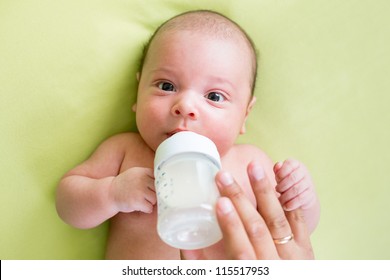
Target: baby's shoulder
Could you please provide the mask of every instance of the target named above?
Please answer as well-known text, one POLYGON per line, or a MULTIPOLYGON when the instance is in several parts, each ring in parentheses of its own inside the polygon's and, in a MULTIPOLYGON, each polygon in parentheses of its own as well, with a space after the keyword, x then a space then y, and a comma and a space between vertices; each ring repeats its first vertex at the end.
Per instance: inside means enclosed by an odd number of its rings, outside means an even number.
POLYGON ((133 145, 137 146, 138 145, 143 145, 144 143, 143 139, 141 137, 138 133, 132 132, 124 132, 126 133, 121 133, 111 136, 105 140, 102 144, 102 145, 114 147, 121 149, 129 147, 129 145, 133 146, 133 145))
POLYGON ((138 140, 142 138, 141 137, 138 133, 134 132, 123 132, 125 133, 121 133, 113 135, 108 138, 107 138, 106 142, 113 142, 117 143, 124 142, 129 142, 140 141, 138 140))
POLYGON ((142 138, 138 133, 130 132, 125 132, 127 133, 122 133, 111 136, 102 142, 98 147, 97 152, 105 154, 109 153, 113 156, 117 155, 119 157, 123 157, 123 155, 130 152, 130 153, 134 150, 138 151, 146 145, 142 138))
POLYGON ((133 132, 128 132, 115 135, 106 140, 109 144, 112 147, 120 154, 123 160, 122 163, 121 170, 125 170, 129 168, 134 166, 138 166, 149 167, 153 165, 154 151, 153 152, 140 135, 139 133, 133 132))
POLYGON ((250 162, 255 161, 261 164, 265 170, 268 175, 273 175, 273 169, 274 163, 268 154, 258 147, 254 145, 248 144, 237 144, 233 146, 232 153, 229 160, 236 162, 234 163, 246 167, 250 162))
POLYGON ((233 152, 234 156, 235 157, 245 161, 248 162, 255 160, 257 160, 264 163, 268 163, 272 162, 272 161, 268 155, 262 150, 258 147, 254 145, 248 144, 237 144, 233 146, 232 154, 233 152))

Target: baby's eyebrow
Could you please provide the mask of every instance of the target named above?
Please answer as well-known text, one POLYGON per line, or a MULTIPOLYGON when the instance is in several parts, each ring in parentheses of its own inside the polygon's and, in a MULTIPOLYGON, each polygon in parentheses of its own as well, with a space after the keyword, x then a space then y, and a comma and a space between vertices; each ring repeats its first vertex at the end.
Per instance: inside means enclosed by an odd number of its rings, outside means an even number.
POLYGON ((226 84, 233 90, 238 90, 230 80, 219 76, 210 76, 210 81, 213 83, 226 85, 226 84))
POLYGON ((169 74, 173 74, 175 73, 174 69, 172 69, 169 67, 164 66, 162 67, 161 67, 150 70, 151 73, 158 73, 160 72, 169 74))

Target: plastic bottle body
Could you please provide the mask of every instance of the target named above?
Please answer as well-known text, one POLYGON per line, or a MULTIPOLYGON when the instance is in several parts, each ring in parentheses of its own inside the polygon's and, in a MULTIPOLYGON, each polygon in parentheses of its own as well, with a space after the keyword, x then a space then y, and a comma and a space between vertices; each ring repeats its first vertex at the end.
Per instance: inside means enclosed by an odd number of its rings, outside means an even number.
POLYGON ((156 179, 156 184, 158 200, 158 222, 157 229, 160 236, 165 242, 174 247, 185 249, 194 249, 206 247, 220 240, 222 236, 215 214, 215 203, 219 195, 214 179, 218 169, 207 157, 201 154, 192 153, 176 155, 160 166, 159 175, 156 179))
MULTIPOLYGON (((157 164, 155 164, 155 183, 158 203, 157 207, 158 211, 157 231, 162 240, 173 247, 183 249, 197 249, 207 247, 215 243, 221 239, 222 235, 215 214, 215 204, 219 194, 215 181, 215 176, 220 168, 220 163, 211 156, 196 149, 190 149, 184 148, 177 153, 173 153, 164 148, 165 152, 157 150, 156 154, 168 154, 168 157, 159 157, 157 164)), ((176 139, 167 139, 173 143, 176 139)))

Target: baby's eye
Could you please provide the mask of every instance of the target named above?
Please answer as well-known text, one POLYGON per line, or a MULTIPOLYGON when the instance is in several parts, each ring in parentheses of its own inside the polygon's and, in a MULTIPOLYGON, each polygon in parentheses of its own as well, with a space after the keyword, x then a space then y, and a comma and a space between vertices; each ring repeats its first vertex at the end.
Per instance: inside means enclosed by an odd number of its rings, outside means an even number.
POLYGON ((224 95, 218 92, 211 92, 206 95, 206 98, 214 102, 221 102, 225 101, 226 97, 225 99, 224 95))
POLYGON ((176 91, 176 90, 173 84, 172 84, 168 82, 162 82, 158 83, 158 86, 161 90, 166 91, 176 91))

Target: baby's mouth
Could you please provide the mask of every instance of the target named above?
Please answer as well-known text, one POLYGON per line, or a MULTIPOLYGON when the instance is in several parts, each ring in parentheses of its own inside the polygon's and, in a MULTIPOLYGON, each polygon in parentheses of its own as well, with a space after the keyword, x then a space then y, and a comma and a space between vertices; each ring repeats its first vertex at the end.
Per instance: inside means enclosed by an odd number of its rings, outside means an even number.
POLYGON ((176 129, 168 133, 167 134, 168 138, 172 136, 177 133, 185 131, 188 131, 185 129, 176 129))

